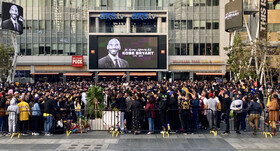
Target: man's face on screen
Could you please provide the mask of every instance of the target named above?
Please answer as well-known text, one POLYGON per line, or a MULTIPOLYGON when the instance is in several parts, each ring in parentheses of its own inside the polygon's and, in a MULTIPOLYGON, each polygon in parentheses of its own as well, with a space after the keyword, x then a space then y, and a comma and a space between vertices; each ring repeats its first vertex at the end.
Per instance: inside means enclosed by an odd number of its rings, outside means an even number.
POLYGON ((15 20, 17 18, 18 14, 18 10, 17 6, 13 5, 12 5, 10 9, 10 13, 11 17, 15 20))
POLYGON ((120 42, 116 39, 111 39, 108 43, 107 48, 110 54, 114 56, 116 56, 117 55, 119 50, 121 49, 120 42))

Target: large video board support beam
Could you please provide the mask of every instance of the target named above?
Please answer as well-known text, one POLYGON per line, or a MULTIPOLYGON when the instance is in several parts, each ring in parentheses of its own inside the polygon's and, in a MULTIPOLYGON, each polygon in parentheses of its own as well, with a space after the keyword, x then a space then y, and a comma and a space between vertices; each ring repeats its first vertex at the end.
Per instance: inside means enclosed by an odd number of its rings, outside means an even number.
POLYGON ((16 65, 18 53, 17 44, 17 39, 16 37, 17 33, 13 31, 9 31, 11 36, 11 40, 13 45, 14 51, 14 55, 12 64, 12 68, 9 72, 8 79, 7 77, 7 82, 10 83, 14 82, 14 78, 16 69, 16 65))

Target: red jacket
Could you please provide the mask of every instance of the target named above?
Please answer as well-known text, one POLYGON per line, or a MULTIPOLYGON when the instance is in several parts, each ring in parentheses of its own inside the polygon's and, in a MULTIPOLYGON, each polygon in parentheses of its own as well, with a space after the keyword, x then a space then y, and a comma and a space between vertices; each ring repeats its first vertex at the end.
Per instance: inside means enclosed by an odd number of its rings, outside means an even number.
POLYGON ((146 107, 145 108, 146 114, 147 112, 147 117, 150 118, 155 118, 155 105, 150 103, 147 103, 146 107))

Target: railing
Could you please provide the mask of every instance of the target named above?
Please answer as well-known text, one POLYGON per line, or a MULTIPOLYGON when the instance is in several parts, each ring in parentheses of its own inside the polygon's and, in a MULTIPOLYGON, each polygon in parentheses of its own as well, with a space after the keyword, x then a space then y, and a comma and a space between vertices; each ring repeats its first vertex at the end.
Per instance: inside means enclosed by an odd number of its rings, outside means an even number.
MULTIPOLYGON (((50 129, 49 127, 51 133, 57 133, 74 132, 72 133, 90 131, 109 131, 113 129, 117 129, 124 132, 136 131, 147 132, 149 131, 149 125, 154 124, 154 130, 152 131, 156 133, 165 129, 171 132, 187 132, 202 133, 207 130, 214 129, 222 132, 226 130, 226 126, 225 118, 230 115, 230 110, 214 111, 210 109, 202 109, 196 108, 198 109, 180 110, 182 109, 168 110, 162 110, 158 109, 150 110, 146 110, 142 109, 138 110, 127 110, 123 111, 113 110, 93 110, 93 115, 89 116, 88 114, 88 110, 66 110, 53 113, 51 116, 40 111, 37 112, 42 114, 39 116, 30 115, 25 111, 15 115, 15 112, 0 111, 0 133, 13 133, 15 132, 28 133, 32 132, 41 133, 46 131, 46 123, 48 116, 52 122, 50 129), (155 115, 149 123, 148 116, 152 116, 153 113, 155 115), (28 121, 21 121, 23 116, 27 118, 28 116, 28 121), (15 124, 15 129, 11 128, 8 128, 15 124)), ((239 113, 235 113, 234 117, 229 117, 229 131, 236 131, 234 124, 234 120, 239 119, 240 121, 240 130, 245 127, 246 131, 252 132, 255 130, 249 124, 249 116, 247 110, 244 110, 239 113)), ((258 131, 265 132, 271 131, 271 124, 268 120, 268 110, 263 110, 260 115, 260 119, 258 125, 258 131)), ((276 123, 277 132, 279 130, 278 122, 276 123)), ((31 110, 31 114, 35 112, 31 110)))

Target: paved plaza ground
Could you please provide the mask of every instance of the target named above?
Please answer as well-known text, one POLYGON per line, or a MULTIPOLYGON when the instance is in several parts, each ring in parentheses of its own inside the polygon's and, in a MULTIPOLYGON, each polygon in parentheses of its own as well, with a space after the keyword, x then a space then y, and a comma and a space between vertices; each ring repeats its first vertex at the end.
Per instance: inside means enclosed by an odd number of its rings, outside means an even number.
POLYGON ((178 134, 173 134, 168 137, 162 138, 162 135, 158 134, 152 135, 141 134, 141 135, 124 134, 117 137, 113 137, 106 132, 89 132, 82 134, 73 134, 69 136, 65 134, 55 135, 49 137, 43 136, 23 136, 19 139, 15 138, 11 139, 6 136, 0 136, 0 151, 5 150, 23 150, 21 151, 30 150, 34 151, 37 150, 55 150, 59 151, 68 150, 82 150, 86 151, 90 150, 101 151, 105 150, 110 151, 118 150, 123 151, 146 151, 150 150, 157 151, 167 151, 172 150, 181 151, 185 150, 192 151, 228 151, 267 150, 280 150, 280 135, 273 138, 264 138, 260 132, 256 137, 247 131, 240 135, 234 134, 227 136, 218 135, 216 137, 210 134, 203 133, 203 134, 188 135, 178 134))

